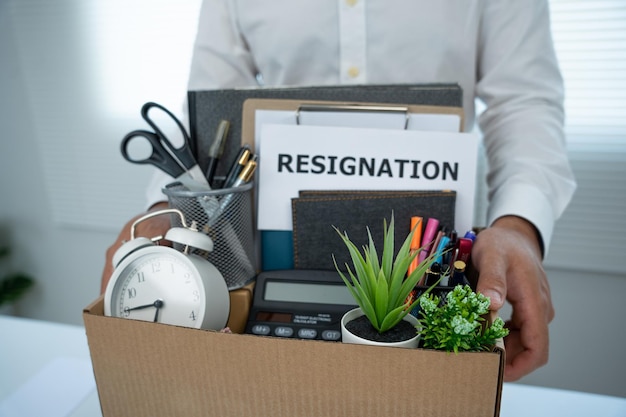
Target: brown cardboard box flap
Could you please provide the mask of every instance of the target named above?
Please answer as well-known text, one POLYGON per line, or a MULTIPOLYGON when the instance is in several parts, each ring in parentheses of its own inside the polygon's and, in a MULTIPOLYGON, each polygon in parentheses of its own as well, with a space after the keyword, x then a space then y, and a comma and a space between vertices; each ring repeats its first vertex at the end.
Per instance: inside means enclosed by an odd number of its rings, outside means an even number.
POLYGON ((220 333, 102 316, 102 298, 84 309, 84 318, 103 415, 108 416, 256 416, 286 417, 307 416, 383 416, 400 415, 423 416, 443 415, 458 416, 498 416, 504 352, 498 348, 491 352, 451 353, 419 349, 414 350, 353 345, 332 342, 312 341, 220 333))

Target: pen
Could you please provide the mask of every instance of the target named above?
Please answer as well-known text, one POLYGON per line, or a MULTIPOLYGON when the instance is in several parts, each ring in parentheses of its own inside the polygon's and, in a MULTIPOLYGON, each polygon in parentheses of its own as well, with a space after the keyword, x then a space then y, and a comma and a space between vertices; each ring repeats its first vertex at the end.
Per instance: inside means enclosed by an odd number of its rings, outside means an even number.
POLYGON ((252 154, 250 148, 245 144, 240 150, 224 181, 223 188, 228 188, 232 187, 238 176, 243 169, 250 158, 252 154))
POLYGON ((421 245, 423 249, 419 255, 419 263, 423 262, 428 255, 437 231, 439 224, 439 220, 434 218, 429 218, 427 222, 423 237, 422 243, 421 245))
MULTIPOLYGON (((257 165, 256 156, 253 156, 246 164, 229 188, 233 188, 241 186, 249 182, 256 169, 257 165)), ((234 197, 235 193, 230 193, 228 194, 221 200, 217 214, 221 215, 230 203, 234 197)))
POLYGON ((443 227, 442 229, 438 231, 430 249, 429 254, 430 255, 435 255, 439 246, 439 243, 441 239, 446 233, 443 227))
POLYGON ((208 163, 206 171, 206 177, 208 182, 212 185, 213 178, 215 173, 218 162, 223 153, 228 135, 230 124, 227 120, 221 120, 218 126, 215 137, 208 151, 208 163))
MULTIPOLYGON (((419 250, 421 246, 422 226, 423 218, 418 216, 411 217, 411 222, 410 226, 412 231, 414 231, 413 237, 411 241, 410 248, 412 252, 419 250)), ((409 266, 408 271, 408 275, 411 275, 412 273, 417 267, 419 263, 418 254, 413 260, 409 266)))
POLYGON ((449 236, 444 235, 440 237, 440 238, 436 248, 434 252, 435 253, 435 257, 434 262, 439 263, 442 267, 443 265, 443 253, 446 249, 450 240, 449 236))
POLYGON ((244 167, 239 174, 235 180, 230 187, 237 187, 248 183, 251 179, 257 167, 257 158, 254 154, 246 163, 244 167))

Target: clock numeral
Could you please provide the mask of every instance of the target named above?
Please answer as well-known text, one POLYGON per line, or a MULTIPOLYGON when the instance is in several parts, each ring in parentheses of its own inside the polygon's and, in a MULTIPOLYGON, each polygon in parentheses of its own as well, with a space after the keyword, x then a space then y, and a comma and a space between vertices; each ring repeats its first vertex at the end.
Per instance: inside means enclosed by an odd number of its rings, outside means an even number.
POLYGON ((187 271, 184 275, 184 279, 185 279, 184 283, 186 284, 190 284, 192 282, 191 278, 191 274, 188 272, 187 271))
POLYGON ((123 316, 121 317, 128 317, 130 316, 130 312, 129 307, 124 307, 124 308, 121 315, 123 316))
POLYGON ((193 301, 196 302, 200 299, 200 295, 198 290, 194 290, 193 293, 193 301))
POLYGON ((145 276, 144 272, 138 272, 137 277, 137 282, 140 283, 145 282, 145 276))
POLYGON ((192 321, 196 321, 197 317, 196 312, 192 310, 189 316, 190 319, 192 319, 192 321))
POLYGON ((128 291, 128 299, 136 297, 136 289, 134 288, 129 288, 128 291))
POLYGON ((152 262, 152 270, 155 274, 156 273, 161 271, 161 266, 160 262, 152 262))

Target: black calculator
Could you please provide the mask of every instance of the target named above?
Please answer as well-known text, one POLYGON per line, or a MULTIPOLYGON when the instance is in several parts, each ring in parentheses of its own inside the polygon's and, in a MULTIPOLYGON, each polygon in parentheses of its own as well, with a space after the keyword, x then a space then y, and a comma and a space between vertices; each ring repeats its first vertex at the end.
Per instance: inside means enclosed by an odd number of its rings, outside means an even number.
POLYGON ((357 306, 345 284, 336 271, 316 270, 277 270, 261 272, 256 279, 253 301, 245 332, 249 334, 287 338, 335 341, 341 341, 340 321, 344 314, 357 306))

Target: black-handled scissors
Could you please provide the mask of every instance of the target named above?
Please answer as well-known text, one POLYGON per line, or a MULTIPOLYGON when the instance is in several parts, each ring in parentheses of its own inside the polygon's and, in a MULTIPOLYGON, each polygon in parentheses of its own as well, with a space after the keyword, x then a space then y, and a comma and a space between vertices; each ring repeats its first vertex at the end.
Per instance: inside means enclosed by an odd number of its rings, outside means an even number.
POLYGON ((204 185, 208 186, 208 181, 196 161, 192 153, 190 146, 190 139, 182 123, 168 110, 164 107, 156 103, 148 102, 143 105, 141 111, 142 118, 147 122, 154 132, 146 130, 136 130, 129 133, 123 138, 121 145, 121 152, 124 158, 131 163, 142 164, 152 164, 176 179, 188 175, 196 181, 204 185), (176 124, 183 136, 184 144, 177 149, 162 131, 150 117, 148 113, 151 108, 156 108, 166 113, 176 124), (143 159, 135 159, 129 154, 128 149, 130 141, 137 138, 142 138, 148 142, 152 149, 151 155, 143 159))

